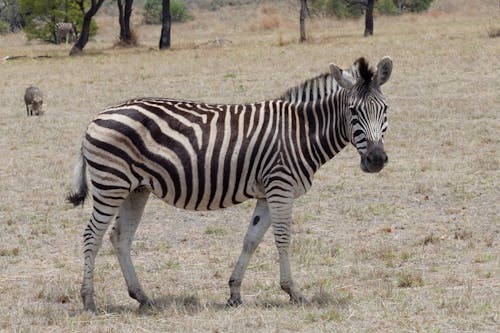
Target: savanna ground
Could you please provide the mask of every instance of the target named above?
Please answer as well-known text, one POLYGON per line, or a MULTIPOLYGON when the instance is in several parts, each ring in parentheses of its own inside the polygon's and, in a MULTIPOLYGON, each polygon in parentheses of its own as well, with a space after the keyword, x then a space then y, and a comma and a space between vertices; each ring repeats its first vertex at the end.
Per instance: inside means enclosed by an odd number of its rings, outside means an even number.
POLYGON ((276 1, 263 8, 253 5, 226 7, 214 12, 195 12, 196 20, 173 26, 173 49, 162 53, 156 50, 160 28, 143 26, 135 19, 140 47, 127 49, 116 48, 117 17, 99 16, 100 32, 79 57, 66 57, 70 46, 27 42, 21 34, 0 37, 0 56, 28 55, 21 59, 0 62, 0 331, 87 332, 332 332, 496 332, 500 326, 499 229, 500 38, 490 38, 487 31, 500 21, 498 1, 437 1, 428 14, 375 18, 375 37, 362 38, 363 22, 316 18, 308 22, 309 42, 299 45, 296 9, 276 1), (71 186, 73 166, 86 125, 101 108, 136 96, 158 96, 231 103, 257 101, 278 96, 286 89, 328 69, 329 61, 346 67, 363 54, 374 64, 383 56, 390 55, 395 63, 392 78, 383 88, 390 104, 386 147, 391 163, 379 174, 364 174, 359 167, 359 156, 350 146, 319 171, 311 191, 297 201, 294 213, 292 266, 296 281, 312 302, 303 306, 292 305, 280 289, 277 256, 271 233, 267 234, 253 258, 242 287, 245 305, 234 310, 223 307, 228 296, 227 280, 239 254, 254 202, 249 202, 221 211, 206 213, 184 212, 151 198, 134 242, 133 257, 141 282, 158 306, 151 312, 139 312, 137 303, 128 296, 119 266, 107 237, 97 259, 95 283, 98 315, 83 312, 79 292, 82 270, 82 233, 89 216, 91 204, 72 209, 63 199, 71 186), (28 84, 37 84, 45 93, 45 116, 26 118, 22 96, 28 84), (232 41, 218 47, 209 42, 217 37, 232 41))

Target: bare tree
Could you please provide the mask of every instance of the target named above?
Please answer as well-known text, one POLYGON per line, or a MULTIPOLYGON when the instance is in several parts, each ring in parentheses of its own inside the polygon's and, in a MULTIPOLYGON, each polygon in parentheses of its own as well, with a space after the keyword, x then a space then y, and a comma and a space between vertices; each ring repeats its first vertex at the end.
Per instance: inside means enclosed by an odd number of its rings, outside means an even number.
POLYGON ((170 2, 170 0, 163 0, 162 3, 162 26, 161 35, 159 43, 159 49, 161 50, 170 48, 171 23, 170 2))
POLYGON ((365 7, 365 27, 364 36, 368 36, 373 35, 374 27, 373 15, 374 5, 376 0, 344 0, 348 5, 355 6, 360 6, 365 7))
POLYGON ((306 40, 306 36, 305 19, 307 14, 309 14, 309 9, 307 4, 307 0, 300 0, 301 4, 300 15, 300 42, 304 42, 306 40))
POLYGON ((367 0, 366 8, 365 13, 365 26, 364 37, 368 36, 373 35, 374 26, 373 17, 373 12, 375 0, 367 0))
POLYGON ((81 31, 79 38, 74 45, 71 50, 69 54, 74 55, 80 53, 83 49, 87 43, 89 38, 90 32, 90 27, 91 21, 93 17, 97 12, 105 0, 91 0, 91 5, 89 9, 85 12, 85 7, 84 0, 74 0, 77 4, 84 15, 81 31))
POLYGON ((134 44, 135 41, 132 39, 132 35, 130 27, 130 16, 131 18, 133 0, 117 0, 117 4, 119 12, 119 16, 120 34, 119 39, 122 44, 129 45, 134 44))

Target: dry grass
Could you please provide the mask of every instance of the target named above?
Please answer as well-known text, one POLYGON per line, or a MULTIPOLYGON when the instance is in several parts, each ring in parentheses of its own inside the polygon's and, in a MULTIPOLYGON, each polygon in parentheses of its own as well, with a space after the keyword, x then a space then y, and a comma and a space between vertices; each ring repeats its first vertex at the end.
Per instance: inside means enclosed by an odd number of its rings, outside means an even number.
POLYGON ((261 7, 260 11, 261 17, 261 26, 263 29, 270 30, 274 30, 280 27, 281 21, 281 17, 276 7, 268 5, 266 5, 261 7))
MULTIPOLYGON (((427 14, 375 19, 375 37, 362 38, 363 22, 317 19, 308 26, 310 42, 298 44, 298 20, 280 25, 279 29, 253 31, 251 19, 260 13, 258 6, 227 7, 215 12, 197 13, 195 21, 173 26, 173 49, 166 52, 155 51, 160 32, 159 26, 135 26, 141 45, 136 48, 113 48, 118 28, 115 18, 101 17, 101 33, 89 44, 83 57, 67 58, 68 47, 27 42, 22 35, 0 36, 0 59, 8 55, 28 55, 23 59, 0 62, 0 237, 0 331, 107 332, 208 332, 495 332, 499 324, 499 266, 500 230, 499 139, 500 43, 485 34, 486 22, 498 20, 498 1, 481 1, 477 8, 465 13, 457 9, 427 14), (296 201, 292 263, 296 279, 312 303, 302 307, 291 305, 279 287, 277 253, 269 233, 253 257, 242 288, 245 306, 227 310, 223 306, 228 296, 227 280, 237 258, 253 205, 251 201, 221 212, 188 213, 151 199, 134 243, 133 256, 141 282, 159 307, 148 313, 139 312, 136 302, 129 298, 111 244, 106 240, 97 260, 95 285, 99 316, 81 312, 79 289, 82 270, 81 235, 91 207, 72 209, 63 202, 70 185, 74 159, 87 123, 102 107, 135 96, 160 96, 220 102, 256 101, 277 96, 292 85, 326 70, 330 61, 345 67, 362 54, 374 62, 388 54, 394 59, 393 78, 383 87, 390 103, 390 126, 386 141, 390 164, 380 175, 362 174, 354 148, 350 147, 321 169, 310 193, 296 201), (36 84, 45 92, 44 117, 26 118, 22 96, 28 84, 36 84), (220 47, 203 46, 217 36, 234 42, 220 47), (46 54, 52 58, 33 58, 46 54)), ((296 11, 280 10, 281 18, 298 17, 296 11)), ((456 3, 436 0, 436 6, 456 3)))

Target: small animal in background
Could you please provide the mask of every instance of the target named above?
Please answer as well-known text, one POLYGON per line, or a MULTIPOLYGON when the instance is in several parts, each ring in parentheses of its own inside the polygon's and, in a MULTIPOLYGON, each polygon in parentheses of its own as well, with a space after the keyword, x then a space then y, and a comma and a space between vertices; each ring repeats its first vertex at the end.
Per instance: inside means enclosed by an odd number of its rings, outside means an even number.
POLYGON ((42 109, 43 99, 43 93, 37 86, 31 86, 26 89, 24 97, 27 112, 27 116, 40 115, 44 113, 42 109))
POLYGON ((66 43, 76 41, 78 37, 78 33, 75 24, 66 22, 58 22, 60 23, 56 23, 55 28, 54 26, 55 32, 56 44, 60 44, 64 39, 66 43))

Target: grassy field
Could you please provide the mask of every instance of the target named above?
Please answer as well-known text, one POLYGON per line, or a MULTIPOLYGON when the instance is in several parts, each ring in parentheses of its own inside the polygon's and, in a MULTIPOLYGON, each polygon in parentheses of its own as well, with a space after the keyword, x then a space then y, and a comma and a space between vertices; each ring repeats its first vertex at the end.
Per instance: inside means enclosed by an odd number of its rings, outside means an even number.
POLYGON ((298 44, 298 12, 288 4, 284 10, 279 5, 226 7, 214 12, 195 12, 196 20, 173 26, 173 49, 162 53, 156 50, 160 28, 143 26, 134 18, 140 46, 126 49, 116 48, 117 17, 99 16, 100 32, 79 57, 67 57, 70 45, 47 45, 26 41, 21 34, 0 36, 0 59, 10 55, 27 55, 20 59, 0 62, 0 331, 19 332, 497 332, 500 322, 500 174, 499 169, 500 39, 487 36, 500 20, 498 1, 437 1, 430 13, 397 17, 376 17, 374 37, 362 38, 363 22, 316 18, 308 22, 309 42, 298 44), (184 212, 151 199, 134 241, 133 256, 141 282, 158 306, 153 312, 139 312, 137 303, 129 297, 115 256, 107 237, 97 259, 95 284, 98 316, 83 312, 79 292, 83 264, 82 233, 90 213, 90 204, 73 210, 63 199, 71 186, 73 166, 87 123, 105 106, 136 96, 157 96, 232 103, 257 101, 274 97, 303 80, 328 70, 330 61, 347 68, 358 56, 365 56, 374 64, 386 54, 394 59, 393 75, 383 89, 390 103, 386 148, 391 162, 379 175, 365 174, 359 169, 359 158, 353 147, 348 147, 319 171, 311 191, 297 201, 294 213, 292 265, 297 283, 312 302, 303 306, 292 306, 279 288, 277 252, 270 232, 253 257, 242 287, 245 306, 231 310, 223 307, 229 295, 227 281, 238 256, 254 202, 247 202, 233 208, 209 213, 184 212), (24 89, 34 83, 45 92, 45 116, 27 118, 23 100, 24 89), (211 42, 217 37, 228 41, 218 48, 211 42))

